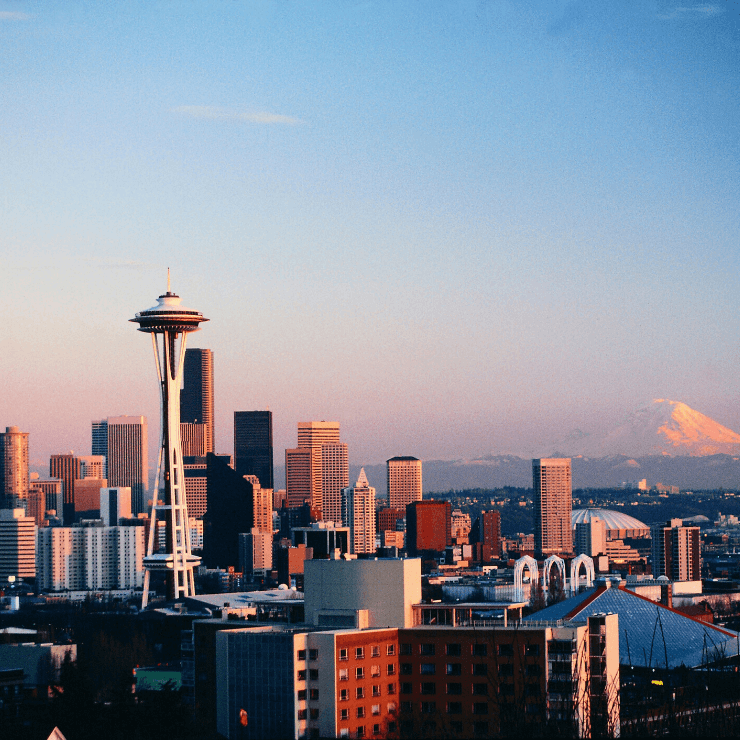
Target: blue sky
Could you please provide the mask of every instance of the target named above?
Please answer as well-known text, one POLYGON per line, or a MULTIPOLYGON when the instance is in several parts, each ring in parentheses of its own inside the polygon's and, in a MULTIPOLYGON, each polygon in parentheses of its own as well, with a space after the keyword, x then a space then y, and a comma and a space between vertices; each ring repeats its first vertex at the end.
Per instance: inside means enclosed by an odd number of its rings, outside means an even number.
POLYGON ((89 452, 89 420, 123 413, 146 414, 156 439, 158 405, 150 343, 126 320, 155 302, 170 266, 174 290, 211 319, 192 342, 215 350, 218 448, 231 452, 232 411, 268 407, 275 413, 276 463, 295 442, 298 420, 340 420, 353 464, 377 462, 397 453, 447 459, 530 448, 579 428, 592 431, 611 426, 655 396, 679 400, 740 431, 738 324, 739 225, 740 7, 737 2, 528 2, 333 2, 0 3, 0 289, 7 321, 0 366, 3 426, 17 424, 30 433, 32 458, 66 450, 89 452))

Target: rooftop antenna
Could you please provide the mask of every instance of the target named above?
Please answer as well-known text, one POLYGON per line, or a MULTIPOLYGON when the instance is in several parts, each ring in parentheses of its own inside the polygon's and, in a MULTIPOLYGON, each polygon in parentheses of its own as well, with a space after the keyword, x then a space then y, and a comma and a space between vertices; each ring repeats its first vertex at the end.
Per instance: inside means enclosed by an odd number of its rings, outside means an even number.
POLYGON ((167 293, 169 293, 171 292, 170 283, 170 269, 168 266, 167 271, 167 293))

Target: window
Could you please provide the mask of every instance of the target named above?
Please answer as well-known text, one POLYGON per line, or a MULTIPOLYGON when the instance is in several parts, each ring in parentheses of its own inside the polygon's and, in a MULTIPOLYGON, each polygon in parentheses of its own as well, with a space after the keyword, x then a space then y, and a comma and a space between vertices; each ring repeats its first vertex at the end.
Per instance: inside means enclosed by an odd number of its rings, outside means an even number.
POLYGON ((311 708, 309 711, 309 716, 311 720, 315 720, 318 719, 319 715, 319 709, 317 708, 311 708))
POLYGON ((412 703, 409 701, 402 701, 401 704, 401 712, 404 713, 410 713, 412 710, 412 703))
POLYGON ((344 668, 345 669, 339 669, 339 680, 342 681, 347 681, 348 679, 348 669, 344 668))
POLYGON ((305 689, 297 691, 297 697, 299 701, 303 701, 306 700, 307 693, 305 689))
POLYGON ((397 727, 396 722, 388 722, 387 725, 389 734, 394 733, 395 733, 397 727))
POLYGON ((309 658, 312 662, 318 659, 318 649, 310 649, 309 652, 309 658))
POLYGON ((381 725, 379 724, 374 724, 373 727, 373 734, 377 735, 381 733, 381 725))
POLYGON ((400 646, 400 654, 403 655, 411 655, 412 653, 412 645, 408 643, 402 643, 400 646))
POLYGON ((498 672, 500 676, 513 676, 513 664, 500 664, 498 667, 498 672))
POLYGON ((488 683, 473 683, 473 695, 488 695, 488 683))
POLYGON ((484 676, 488 675, 488 665, 484 663, 477 663, 473 665, 473 676, 484 676))
POLYGON ((487 644, 473 644, 472 647, 472 652, 473 656, 478 657, 487 657, 487 644))
POLYGON ((342 661, 347 661, 348 659, 348 649, 345 648, 341 648, 339 652, 339 660, 342 661))
POLYGON ((356 679, 360 679, 364 678, 364 671, 363 667, 357 667, 356 670, 356 679))
POLYGON ((402 682, 400 685, 400 693, 403 694, 411 694, 412 692, 412 684, 409 682, 402 682))
POLYGON ((362 687, 357 687, 356 690, 356 699, 363 699, 364 697, 364 688, 362 687))
POLYGON ((451 644, 446 644, 446 654, 449 656, 461 656, 461 644, 457 643, 451 644))
POLYGON ((315 701, 319 700, 319 690, 317 689, 310 689, 309 696, 310 700, 315 701))
POLYGON ((381 673, 381 670, 380 665, 372 665, 371 668, 371 672, 370 670, 371 677, 380 677, 381 673))
POLYGON ((375 645, 371 647, 371 657, 379 657, 380 655, 380 646, 375 645))
POLYGON ((348 720, 349 718, 349 710, 345 708, 340 710, 340 720, 348 720))
POLYGON ((363 718, 365 715, 365 708, 363 707, 358 707, 356 710, 356 717, 359 718, 363 718))
POLYGON ((541 673, 541 666, 537 664, 531 664, 526 666, 526 675, 533 677, 539 676, 541 673))
POLYGON ((391 663, 387 665, 387 675, 395 675, 395 664, 391 663))
POLYGON ((412 675, 412 664, 408 663, 401 663, 400 666, 400 671, 401 675, 412 675))
POLYGON ((380 706, 379 704, 376 704, 372 705, 371 710, 372 715, 379 715, 380 713, 380 706))
POLYGON ((531 703, 530 704, 526 704, 525 709, 526 713, 531 714, 535 714, 539 713, 540 709, 540 704, 531 703))
POLYGON ((381 686, 379 685, 373 685, 372 688, 372 696, 377 697, 377 696, 381 696, 381 686))
POLYGON ((447 694, 452 695, 462 695, 462 683, 456 683, 448 682, 446 688, 447 694))
POLYGON ((420 693, 426 695, 432 695, 436 693, 436 684, 433 682, 422 682, 420 685, 420 693))
POLYGON ((391 656, 395 655, 395 645, 393 644, 388 644, 387 647, 387 651, 386 651, 388 656, 391 656))
POLYGON ((356 648, 355 649, 355 658, 358 659, 364 659, 364 648, 362 647, 358 647, 356 648))
POLYGON ((461 675, 461 664, 457 663, 448 663, 446 666, 446 675, 461 675))
POLYGON ((478 715, 484 715, 488 714, 488 702, 477 702, 473 704, 473 714, 478 715))
POLYGON ((365 727, 363 726, 358 726, 356 729, 356 734, 357 738, 361 738, 365 736, 365 727))
POLYGON ((387 686, 387 693, 391 695, 395 694, 395 690, 396 688, 395 683, 388 683, 387 686))
POLYGON ((306 659, 306 650, 298 650, 297 655, 297 659, 300 661, 305 661, 306 659))
POLYGON ((309 672, 309 676, 311 680, 318 680, 319 676, 319 672, 318 669, 310 669, 309 672))
POLYGON ((387 713, 392 714, 396 712, 397 707, 395 703, 396 702, 389 702, 387 705, 387 713))
POLYGON ((509 657, 513 656, 514 652, 514 648, 513 644, 509 643, 502 643, 504 644, 499 644, 498 649, 498 656, 509 657))
POLYGON ((525 691, 526 696, 535 697, 540 696, 541 690, 540 684, 537 683, 533 684, 527 684, 525 691))
POLYGON ((298 711, 298 720, 303 720, 307 719, 308 714, 306 709, 301 709, 299 710, 298 711))
POLYGON ((447 714, 462 714, 462 702, 448 702, 447 707, 447 714))
POLYGON ((475 736, 487 736, 489 727, 488 722, 476 721, 474 724, 474 732, 475 736))
POLYGON ((461 734, 462 732, 463 727, 462 722, 458 721, 450 721, 449 725, 451 729, 454 733, 461 734))
POLYGON ((514 693, 514 688, 513 684, 503 684, 503 683, 498 686, 499 693, 503 696, 512 696, 514 693))
POLYGON ((435 655, 435 643, 424 643, 420 645, 420 654, 426 656, 431 656, 435 655))
POLYGON ((425 714, 431 714, 436 712, 436 701, 426 701, 421 703, 421 712, 425 714))
POLYGON ((526 645, 525 650, 525 655, 530 656, 540 656, 540 648, 539 644, 534 644, 532 645, 526 645))
POLYGON ((422 663, 420 666, 420 673, 423 675, 434 675, 435 673, 436 667, 434 663, 422 663))
POLYGON ((299 670, 297 673, 297 680, 300 681, 305 681, 306 679, 306 670, 299 670))
POLYGON ((340 701, 348 701, 349 699, 349 694, 348 689, 341 689, 340 692, 340 701))
POLYGON ((344 728, 340 729, 339 734, 340 738, 348 738, 349 736, 349 729, 347 728, 344 728))

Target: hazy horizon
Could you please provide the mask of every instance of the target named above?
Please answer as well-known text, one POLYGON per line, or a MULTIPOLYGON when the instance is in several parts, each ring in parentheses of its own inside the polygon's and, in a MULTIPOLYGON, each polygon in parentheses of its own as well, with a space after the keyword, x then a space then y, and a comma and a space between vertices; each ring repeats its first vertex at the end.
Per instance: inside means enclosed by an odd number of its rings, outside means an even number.
POLYGON ((729 4, 684 2, 362 3, 259 3, 60 5, 24 1, 0 4, 1 241, 0 282, 5 310, 0 427, 15 425, 30 433, 30 456, 35 462, 70 449, 89 455, 91 420, 121 414, 147 415, 152 455, 159 435, 159 403, 150 340, 127 321, 164 293, 169 265, 173 290, 210 320, 190 343, 214 350, 217 451, 232 452, 233 410, 272 409, 276 464, 295 441, 298 420, 339 420, 352 464, 377 464, 398 453, 442 461, 534 448, 579 430, 605 432, 656 397, 680 400, 732 430, 740 430, 738 321, 740 288, 738 138, 740 13, 729 4))

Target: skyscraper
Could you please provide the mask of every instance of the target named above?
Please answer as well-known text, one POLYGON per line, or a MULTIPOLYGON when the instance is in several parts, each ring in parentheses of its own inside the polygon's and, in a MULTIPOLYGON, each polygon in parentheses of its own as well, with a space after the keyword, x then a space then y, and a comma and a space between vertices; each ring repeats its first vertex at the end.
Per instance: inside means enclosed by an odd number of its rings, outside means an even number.
POLYGON ((344 524, 350 528, 350 552, 355 554, 376 553, 376 523, 375 500, 375 488, 370 487, 364 468, 362 468, 355 485, 351 487, 344 488, 342 494, 342 517, 344 524))
POLYGON ((0 433, 0 508, 14 508, 22 503, 27 498, 29 489, 28 449, 28 433, 21 432, 17 426, 9 426, 4 433, 0 433))
MULTIPOLYGON (((208 320, 199 312, 181 306, 181 298, 170 290, 169 271, 167 292, 159 296, 157 306, 138 312, 131 321, 139 324, 139 331, 151 334, 161 397, 161 432, 158 470, 162 472, 163 496, 159 502, 159 480, 155 481, 148 547, 144 564, 146 568, 142 608, 146 608, 151 572, 158 572, 165 575, 168 598, 174 599, 195 595, 193 570, 201 559, 192 555, 186 499, 182 449, 180 437, 180 391, 183 381, 184 356, 188 334, 199 330, 199 324, 208 320), (158 528, 158 517, 165 522, 165 552, 154 553, 154 536, 158 528)), ((111 486, 129 485, 134 490, 130 484, 114 482, 110 464, 109 477, 111 486)), ((112 424, 109 418, 109 450, 111 446, 112 424)))
POLYGON ((132 509, 135 514, 146 512, 147 507, 148 475, 148 429, 146 416, 119 416, 107 418, 107 458, 108 486, 113 487, 130 487, 132 492, 132 509))
MULTIPOLYGON (((213 353, 210 349, 196 348, 189 348, 185 350, 183 377, 183 387, 180 392, 180 422, 184 425, 203 425, 202 436, 203 449, 192 448, 187 450, 182 450, 184 455, 202 456, 209 452, 214 452, 215 435, 214 430, 214 391, 213 368, 213 353)), ((197 439, 199 435, 193 429, 191 439, 197 439)))
POLYGON ((483 510, 473 525, 470 534, 470 541, 476 548, 476 559, 486 562, 500 557, 501 551, 501 535, 500 512, 491 510, 487 511, 483 510))
POLYGON ((8 582, 8 577, 13 576, 17 578, 36 578, 36 524, 33 518, 26 516, 22 508, 0 510, 0 582, 5 586, 8 582))
POLYGON ((451 545, 451 503, 447 501, 433 500, 426 501, 416 501, 409 504, 406 509, 406 545, 409 556, 414 557, 425 554, 443 552, 447 546, 451 545))
POLYGON ((241 475, 256 475, 262 488, 273 489, 273 449, 272 412, 268 410, 258 411, 234 411, 234 438, 235 470, 241 475))
POLYGON ((387 460, 387 476, 388 506, 391 508, 404 510, 409 503, 422 500, 422 462, 415 457, 405 456, 398 456, 387 460))
POLYGON ((108 438, 108 423, 106 418, 102 420, 96 420, 92 421, 91 438, 91 454, 94 456, 103 456, 104 460, 103 473, 101 477, 106 478, 107 474, 108 438))
POLYGON ((75 498, 75 481, 80 478, 80 462, 73 452, 65 454, 55 454, 50 457, 50 477, 61 479, 63 483, 62 489, 63 497, 63 521, 69 524, 74 523, 75 513, 75 509, 74 504, 75 498))
POLYGON ((339 432, 340 426, 338 422, 312 421, 298 423, 298 446, 296 450, 286 450, 286 487, 289 506, 297 505, 291 502, 299 500, 298 488, 303 499, 299 504, 309 500, 313 506, 321 507, 322 517, 325 521, 342 522, 342 490, 348 486, 349 478, 347 445, 340 441, 339 432), (299 450, 311 450, 310 459, 303 453, 296 452, 299 450), (300 465, 303 477, 299 476, 295 465, 300 465), (292 483, 292 488, 288 483, 289 479, 292 483))
POLYGON ((573 553, 571 513, 572 501, 571 459, 567 458, 533 459, 534 517, 535 549, 538 554, 549 555, 567 555, 573 553))
POLYGON ((652 570, 654 579, 664 575, 673 581, 695 581, 701 579, 700 549, 700 531, 698 526, 684 526, 680 518, 668 520, 665 525, 656 525, 651 528, 652 542, 652 570))

